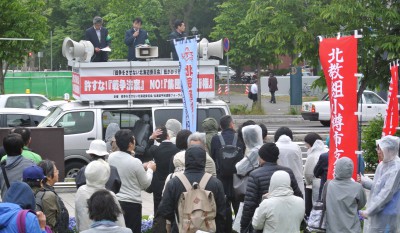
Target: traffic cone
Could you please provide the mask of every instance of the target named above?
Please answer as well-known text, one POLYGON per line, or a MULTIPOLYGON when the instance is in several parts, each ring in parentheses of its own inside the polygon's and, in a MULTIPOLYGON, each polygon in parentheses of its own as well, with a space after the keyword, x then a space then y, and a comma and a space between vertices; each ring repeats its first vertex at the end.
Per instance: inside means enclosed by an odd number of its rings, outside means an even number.
POLYGON ((221 83, 220 85, 219 83, 218 91, 218 95, 221 95, 222 93, 221 83))
POLYGON ((225 85, 225 95, 227 95, 229 91, 229 86, 227 85, 225 85))
POLYGON ((249 92, 249 86, 247 84, 245 87, 245 94, 247 95, 249 92))

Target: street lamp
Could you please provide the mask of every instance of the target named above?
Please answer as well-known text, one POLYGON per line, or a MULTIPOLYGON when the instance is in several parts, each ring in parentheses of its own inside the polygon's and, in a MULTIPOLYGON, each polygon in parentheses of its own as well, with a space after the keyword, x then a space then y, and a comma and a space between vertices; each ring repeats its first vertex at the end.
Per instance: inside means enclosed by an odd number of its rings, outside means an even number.
POLYGON ((195 26, 191 29, 192 35, 197 35, 198 31, 198 30, 195 26))

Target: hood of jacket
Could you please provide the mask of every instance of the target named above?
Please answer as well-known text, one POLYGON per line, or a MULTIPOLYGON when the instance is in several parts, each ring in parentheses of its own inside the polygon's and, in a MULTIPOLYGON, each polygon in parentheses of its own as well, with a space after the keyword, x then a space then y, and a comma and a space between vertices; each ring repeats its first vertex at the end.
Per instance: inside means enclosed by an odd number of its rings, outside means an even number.
POLYGON ((110 176, 110 168, 109 164, 105 161, 101 159, 90 162, 85 169, 86 185, 89 186, 99 188, 104 188, 110 176))
POLYGON ((398 156, 399 150, 399 143, 400 139, 398 137, 389 135, 387 136, 381 138, 383 139, 377 140, 377 142, 382 151, 384 157, 383 160, 384 163, 389 162, 396 158, 398 156))
POLYGON ((107 127, 105 134, 105 141, 107 142, 111 140, 114 136, 116 132, 120 130, 120 128, 118 124, 116 123, 110 123, 107 127))
POLYGON ((194 146, 189 148, 188 148, 185 153, 185 173, 191 171, 204 172, 205 170, 206 156, 206 152, 202 147, 198 146, 194 146))
POLYGON ((286 196, 293 195, 293 190, 290 185, 290 178, 289 174, 285 171, 281 170, 277 170, 279 171, 274 172, 271 178, 268 195, 267 194, 268 198, 273 197, 286 196))
POLYGON ((21 209, 22 208, 18 205, 13 203, 0 203, 0 229, 2 229, 8 226, 13 219, 18 213, 21 209))
POLYGON ((318 139, 318 140, 315 141, 313 145, 307 152, 307 154, 316 153, 322 154, 323 153, 327 152, 327 149, 326 149, 323 141, 318 139))
POLYGON ((285 135, 281 135, 277 141, 276 143, 282 143, 287 144, 293 141, 291 139, 289 136, 285 135))
POLYGON ((217 132, 218 130, 218 125, 217 121, 213 118, 205 118, 207 119, 203 120, 202 125, 203 128, 206 133, 208 133, 217 132))
POLYGON ((28 209, 35 210, 36 206, 35 202, 35 198, 32 190, 28 184, 24 182, 18 181, 16 181, 11 183, 10 187, 7 191, 4 197, 4 202, 6 202, 13 203, 18 205, 23 209, 28 209))
POLYGON ((254 148, 259 147, 263 145, 262 130, 260 126, 256 125, 249 125, 242 128, 243 139, 246 146, 246 149, 251 150, 254 148))
POLYGON ((353 162, 350 158, 346 157, 343 157, 336 161, 335 167, 335 171, 334 175, 336 180, 350 179, 352 176, 354 167, 353 162))
POLYGON ((185 151, 181 151, 176 154, 175 155, 173 158, 173 162, 175 169, 174 171, 176 172, 180 171, 184 171, 185 169, 185 151))

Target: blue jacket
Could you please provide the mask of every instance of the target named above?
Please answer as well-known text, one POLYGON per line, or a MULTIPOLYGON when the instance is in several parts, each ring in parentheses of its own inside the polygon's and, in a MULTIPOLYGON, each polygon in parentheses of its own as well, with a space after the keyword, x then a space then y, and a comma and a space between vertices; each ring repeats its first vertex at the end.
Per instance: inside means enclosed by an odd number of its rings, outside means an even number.
POLYGON ((134 31, 135 32, 133 28, 131 29, 126 31, 125 38, 125 43, 128 47, 128 61, 137 60, 135 52, 135 48, 139 45, 141 44, 145 44, 146 39, 148 39, 148 35, 147 31, 143 30, 144 29, 139 29, 139 35, 135 38, 134 36, 133 38, 134 31))
MULTIPOLYGON (((16 204, 10 203, 0 203, 0 233, 18 233, 17 222, 16 224, 18 212, 22 210, 20 206, 16 204)), ((25 223, 26 221, 26 232, 33 233, 45 233, 45 231, 40 229, 40 226, 37 218, 34 214, 29 212, 26 216, 25 223)))

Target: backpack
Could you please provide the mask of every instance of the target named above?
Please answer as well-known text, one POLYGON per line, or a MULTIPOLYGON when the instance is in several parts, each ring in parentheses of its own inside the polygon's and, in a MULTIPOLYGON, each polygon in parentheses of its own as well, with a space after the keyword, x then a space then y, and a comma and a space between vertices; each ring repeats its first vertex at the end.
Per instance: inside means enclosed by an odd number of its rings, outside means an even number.
POLYGON ((50 190, 42 189, 35 193, 35 197, 36 207, 37 211, 41 211, 44 212, 43 203, 43 198, 46 192, 47 191, 52 192, 55 194, 57 202, 58 209, 60 210, 57 216, 56 224, 55 225, 53 230, 58 233, 68 233, 69 231, 69 213, 60 197, 58 196, 56 192, 50 190))
MULTIPOLYGON (((26 216, 29 212, 35 215, 36 217, 36 213, 34 211, 30 210, 22 210, 18 212, 17 219, 17 228, 19 233, 26 233, 26 216)), ((50 227, 46 225, 45 228, 45 232, 48 233, 53 233, 50 227)))
POLYGON ((217 166, 219 174, 223 177, 230 177, 234 174, 236 173, 236 166, 235 168, 236 163, 240 161, 243 157, 243 153, 241 148, 236 146, 238 138, 238 137, 237 133, 235 133, 232 145, 226 145, 224 140, 221 134, 219 132, 218 136, 221 144, 221 148, 219 150, 216 158, 217 166))
POLYGON ((191 185, 184 173, 179 173, 175 175, 182 183, 187 191, 181 194, 178 203, 178 210, 179 216, 178 221, 179 233, 194 233, 198 231, 212 232, 216 232, 216 225, 215 221, 216 215, 216 205, 213 193, 204 189, 205 188, 212 175, 205 173, 199 183, 195 182, 191 185))

